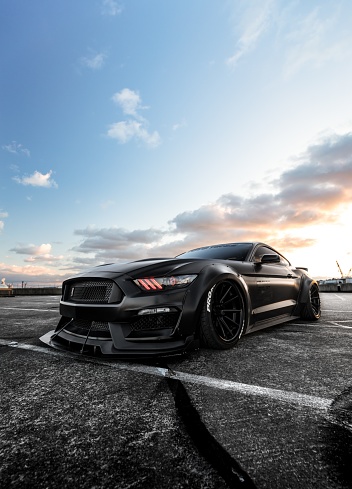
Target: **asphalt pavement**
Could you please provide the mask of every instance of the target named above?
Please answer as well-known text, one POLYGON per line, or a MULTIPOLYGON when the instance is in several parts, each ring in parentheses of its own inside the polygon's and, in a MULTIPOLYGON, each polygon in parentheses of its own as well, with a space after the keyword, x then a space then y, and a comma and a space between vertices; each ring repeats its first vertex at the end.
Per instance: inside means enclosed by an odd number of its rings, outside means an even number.
POLYGON ((229 351, 197 350, 186 355, 145 362, 120 361, 77 357, 54 350, 39 341, 39 337, 55 327, 59 319, 58 296, 18 297, 0 297, 0 488, 7 488, 186 488, 248 488, 269 489, 352 488, 352 293, 322 293, 322 319, 317 322, 294 321, 243 337, 237 346, 229 351))

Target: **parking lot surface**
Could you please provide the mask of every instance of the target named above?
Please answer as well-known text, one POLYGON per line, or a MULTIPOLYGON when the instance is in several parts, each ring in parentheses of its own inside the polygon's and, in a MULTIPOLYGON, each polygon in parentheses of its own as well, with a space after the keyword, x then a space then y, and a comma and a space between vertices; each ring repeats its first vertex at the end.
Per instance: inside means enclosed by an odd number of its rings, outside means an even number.
POLYGON ((55 327, 59 319, 59 296, 0 297, 0 487, 23 488, 218 488, 232 487, 281 489, 290 488, 352 488, 352 293, 322 293, 322 319, 316 322, 295 321, 244 336, 236 347, 229 351, 198 350, 185 355, 143 362, 96 359, 74 356, 54 350, 41 343, 38 338, 55 327))

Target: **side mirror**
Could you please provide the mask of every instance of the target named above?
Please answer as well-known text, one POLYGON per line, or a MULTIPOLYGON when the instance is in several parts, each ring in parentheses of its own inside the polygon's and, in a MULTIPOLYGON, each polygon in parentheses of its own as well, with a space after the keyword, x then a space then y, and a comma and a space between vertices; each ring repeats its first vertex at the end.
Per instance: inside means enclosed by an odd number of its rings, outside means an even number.
POLYGON ((280 261, 280 256, 277 254, 264 254, 261 259, 260 263, 262 264, 273 263, 279 263, 280 261))

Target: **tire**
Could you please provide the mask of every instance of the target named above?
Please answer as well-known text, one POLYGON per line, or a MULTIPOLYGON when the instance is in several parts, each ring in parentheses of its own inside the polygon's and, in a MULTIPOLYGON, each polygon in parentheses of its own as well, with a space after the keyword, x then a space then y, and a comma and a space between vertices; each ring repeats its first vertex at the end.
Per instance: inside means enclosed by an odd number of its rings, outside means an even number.
POLYGON ((239 340, 244 330, 246 315, 246 309, 243 294, 235 283, 229 280, 223 280, 215 284, 208 292, 204 301, 202 308, 200 323, 200 337, 203 345, 210 348, 223 350, 232 348, 239 340))
POLYGON ((319 291, 318 285, 314 283, 311 283, 309 289, 309 299, 301 313, 301 318, 305 320, 309 320, 310 321, 319 319, 321 315, 321 309, 319 291))

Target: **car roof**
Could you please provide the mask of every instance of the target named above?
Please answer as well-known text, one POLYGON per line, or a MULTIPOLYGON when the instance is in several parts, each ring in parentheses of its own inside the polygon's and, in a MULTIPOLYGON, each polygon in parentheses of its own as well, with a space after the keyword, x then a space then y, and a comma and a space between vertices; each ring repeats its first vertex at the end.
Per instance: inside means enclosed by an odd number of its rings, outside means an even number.
POLYGON ((268 246, 270 249, 271 247, 260 242, 252 242, 246 241, 244 242, 240 242, 222 243, 216 244, 199 247, 192 249, 191 249, 187 251, 192 251, 206 249, 216 248, 221 247, 225 247, 237 245, 252 245, 253 247, 259 245, 257 244, 268 246))

